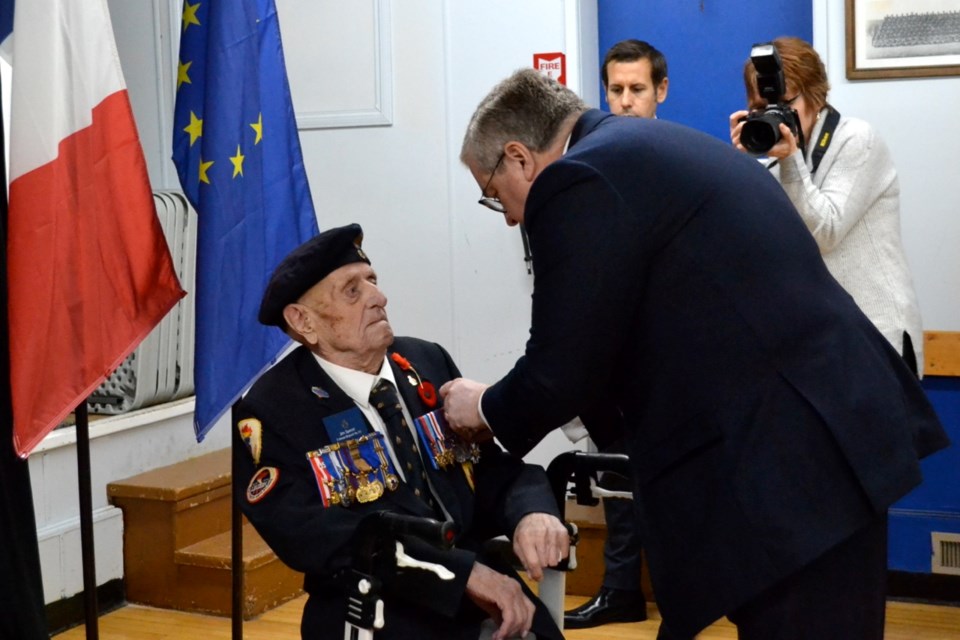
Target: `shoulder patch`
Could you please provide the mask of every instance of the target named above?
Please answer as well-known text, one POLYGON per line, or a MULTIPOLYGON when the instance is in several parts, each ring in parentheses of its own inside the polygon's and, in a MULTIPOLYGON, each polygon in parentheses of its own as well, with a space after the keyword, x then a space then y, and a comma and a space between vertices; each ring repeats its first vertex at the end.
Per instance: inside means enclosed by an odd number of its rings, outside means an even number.
POLYGON ((240 433, 241 438, 247 447, 255 465, 259 465, 262 449, 262 426, 260 421, 254 418, 248 418, 239 421, 237 425, 240 433))
POLYGON ((279 469, 272 467, 263 467, 255 472, 248 485, 246 495, 248 503, 255 504, 264 498, 276 485, 279 478, 279 469))

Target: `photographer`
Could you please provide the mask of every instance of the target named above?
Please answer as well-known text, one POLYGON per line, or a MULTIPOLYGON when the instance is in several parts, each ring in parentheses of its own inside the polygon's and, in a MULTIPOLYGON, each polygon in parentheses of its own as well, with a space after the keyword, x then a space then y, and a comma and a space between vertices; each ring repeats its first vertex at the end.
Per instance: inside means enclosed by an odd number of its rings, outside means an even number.
POLYGON ((828 269, 916 373, 922 372, 922 334, 920 314, 900 236, 899 182, 888 149, 871 126, 862 120, 842 116, 827 101, 829 84, 823 62, 810 44, 793 36, 775 39, 767 57, 764 45, 757 45, 744 68, 744 79, 750 112, 740 110, 730 115, 731 140, 736 148, 774 159, 768 164, 816 241, 828 269), (776 106, 764 94, 777 83, 777 66, 783 66, 776 106))

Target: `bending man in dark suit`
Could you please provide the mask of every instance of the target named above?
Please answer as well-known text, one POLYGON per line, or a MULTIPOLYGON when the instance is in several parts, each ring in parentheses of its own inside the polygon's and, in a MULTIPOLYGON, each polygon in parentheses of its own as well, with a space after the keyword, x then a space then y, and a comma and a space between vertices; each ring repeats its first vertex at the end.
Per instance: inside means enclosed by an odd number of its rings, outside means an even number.
MULTIPOLYGON (((606 529, 606 536, 603 550, 604 572, 600 589, 590 600, 564 614, 564 629, 589 628, 612 622, 644 621, 647 617, 645 597, 641 585, 642 559, 642 540, 637 529, 631 501, 615 498, 604 498, 602 502, 606 529)), ((630 117, 657 118, 657 108, 666 99, 669 83, 666 58, 660 51, 644 40, 628 39, 616 43, 607 51, 601 67, 601 77, 610 111, 614 115, 630 117)), ((632 489, 629 480, 617 473, 605 472, 600 475, 598 486, 609 491, 628 492, 632 489)), ((627 453, 622 438, 618 438, 603 453, 627 453)))
POLYGON ((412 338, 395 338, 385 312, 386 298, 377 285, 377 277, 361 247, 362 231, 356 224, 325 231, 291 253, 277 268, 262 299, 260 322, 281 327, 301 345, 256 382, 239 406, 237 425, 249 451, 238 478, 250 477, 242 511, 284 563, 305 574, 306 602, 301 629, 304 640, 343 638, 346 597, 333 575, 349 564, 351 542, 362 516, 379 510, 451 520, 460 527, 454 550, 440 551, 414 538, 402 539, 407 555, 433 565, 433 570, 403 569, 385 583, 385 627, 376 638, 478 639, 484 619, 493 618, 494 639, 519 637, 532 629, 538 638, 562 638, 544 606, 527 590, 513 570, 483 556, 481 543, 504 532, 512 537, 514 550, 533 579, 568 553, 569 540, 543 470, 525 463, 491 443, 477 449, 440 440, 442 425, 416 420, 439 409, 435 388, 460 374, 441 346, 412 338), (400 400, 383 401, 382 394, 398 391, 400 400), (418 446, 424 439, 434 447, 430 452, 418 446), (390 406, 403 411, 390 415, 390 406))
POLYGON ((662 623, 661 634, 693 635, 725 614, 737 625, 741 639, 879 639, 883 636, 887 508, 921 481, 918 459, 947 445, 946 435, 912 372, 826 270, 814 241, 778 184, 757 162, 708 136, 665 121, 615 117, 588 108, 574 93, 537 73, 523 70, 501 83, 480 103, 467 129, 461 156, 482 189, 482 203, 502 213, 510 225, 523 222, 529 234, 536 275, 530 335, 525 354, 505 377, 491 387, 467 380, 454 380, 441 389, 450 426, 479 439, 494 434, 512 453, 523 455, 547 433, 611 393, 622 415, 635 486, 635 503, 662 623))

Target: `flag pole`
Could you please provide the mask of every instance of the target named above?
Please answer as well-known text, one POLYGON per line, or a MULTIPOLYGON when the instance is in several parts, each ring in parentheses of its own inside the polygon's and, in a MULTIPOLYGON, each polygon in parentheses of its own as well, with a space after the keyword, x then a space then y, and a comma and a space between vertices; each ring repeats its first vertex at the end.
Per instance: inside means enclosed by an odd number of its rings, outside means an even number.
POLYGON ((231 410, 232 452, 231 489, 232 503, 231 520, 231 558, 232 580, 232 609, 231 613, 232 631, 232 640, 243 640, 243 597, 244 583, 242 514, 239 504, 240 497, 237 493, 237 486, 240 455, 245 454, 238 430, 232 427, 237 423, 236 409, 237 405, 233 404, 231 410))
POLYGON ((94 541, 90 462, 88 413, 86 399, 75 408, 75 415, 77 447, 78 481, 82 560, 86 635, 87 640, 99 640, 98 624, 98 609, 94 541))

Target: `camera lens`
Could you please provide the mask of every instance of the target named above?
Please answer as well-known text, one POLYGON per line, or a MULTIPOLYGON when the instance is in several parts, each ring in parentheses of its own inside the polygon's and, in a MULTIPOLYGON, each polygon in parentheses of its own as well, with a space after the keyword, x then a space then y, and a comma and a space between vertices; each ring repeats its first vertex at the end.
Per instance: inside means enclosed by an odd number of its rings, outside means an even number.
POLYGON ((755 154, 765 153, 779 141, 781 137, 779 126, 782 119, 771 114, 764 114, 757 117, 748 117, 742 128, 740 135, 740 141, 746 150, 755 154))

